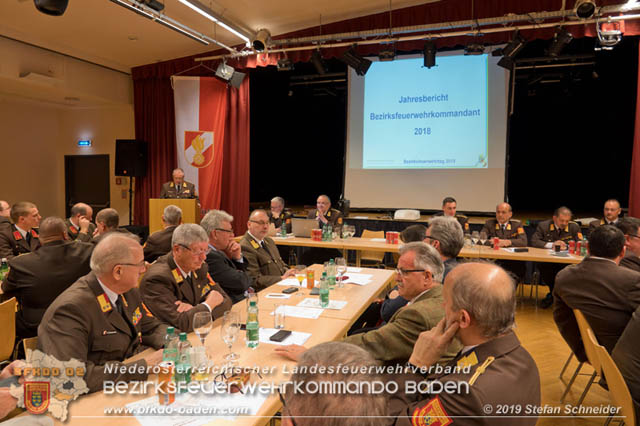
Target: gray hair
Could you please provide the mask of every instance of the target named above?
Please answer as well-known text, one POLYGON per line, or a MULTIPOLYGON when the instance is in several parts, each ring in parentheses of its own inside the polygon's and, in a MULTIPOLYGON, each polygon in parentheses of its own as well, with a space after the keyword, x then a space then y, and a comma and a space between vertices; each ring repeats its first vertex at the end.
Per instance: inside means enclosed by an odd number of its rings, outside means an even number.
POLYGON ((271 202, 277 202, 283 206, 283 208, 285 204, 285 200, 281 197, 277 196, 273 198, 272 197, 271 202))
POLYGON ((222 222, 232 222, 234 217, 222 210, 210 210, 204 217, 201 221, 200 225, 205 231, 209 236, 215 229, 220 228, 222 222))
POLYGON ((116 209, 111 208, 107 208, 100 211, 96 216, 96 223, 100 222, 104 224, 107 229, 112 230, 118 228, 119 224, 119 215, 116 209))
POLYGON ((172 176, 173 176, 178 172, 182 173, 184 176, 184 170, 181 168, 175 168, 172 172, 172 176))
POLYGON ((440 250, 443 256, 450 258, 456 258, 464 245, 464 237, 461 225, 455 217, 439 216, 434 218, 429 222, 430 238, 434 239, 440 242, 440 250))
POLYGON ((450 294, 453 310, 458 311, 464 309, 477 323, 486 338, 491 338, 501 335, 513 328, 515 319, 516 297, 514 279, 502 268, 489 262, 481 262, 475 261, 465 263, 455 268, 450 275, 452 283, 450 294), (487 280, 487 274, 479 274, 472 268, 464 267, 472 264, 489 265, 497 269, 497 273, 489 275, 487 280))
POLYGON ((112 232, 104 235, 94 249, 90 261, 90 269, 98 276, 106 274, 112 271, 117 264, 128 263, 132 262, 132 255, 131 250, 140 246, 139 239, 136 235, 129 233, 112 232))
POLYGON ((165 222, 170 225, 178 225, 182 217, 182 210, 178 206, 172 205, 167 205, 163 211, 163 217, 165 222))
POLYGON ((196 224, 187 223, 180 225, 175 229, 173 233, 171 242, 172 246, 178 245, 182 245, 188 247, 195 243, 199 243, 204 242, 208 243, 208 238, 207 234, 201 226, 196 224))
POLYGON ((52 216, 46 218, 41 221, 39 228, 39 232, 40 238, 46 238, 60 236, 67 232, 67 228, 63 219, 58 217, 52 216))
POLYGON ((400 257, 401 256, 408 252, 415 252, 414 267, 417 268, 421 268, 429 271, 432 275, 435 282, 442 282, 442 279, 444 271, 444 264, 439 254, 435 248, 423 242, 413 242, 402 245, 399 250, 400 257))
POLYGON ((305 426, 381 426, 386 424, 387 406, 387 397, 385 393, 369 392, 365 384, 362 392, 351 392, 336 385, 352 383, 372 383, 383 380, 376 374, 375 369, 379 364, 368 351, 352 344, 341 342, 326 342, 313 347, 302 354, 297 365, 296 371, 291 378, 291 382, 301 384, 303 392, 296 392, 294 387, 285 388, 285 415, 303 419, 305 426), (336 384, 334 392, 309 393, 305 391, 305 386, 310 383, 323 384, 336 384), (316 367, 327 367, 324 370, 316 367))

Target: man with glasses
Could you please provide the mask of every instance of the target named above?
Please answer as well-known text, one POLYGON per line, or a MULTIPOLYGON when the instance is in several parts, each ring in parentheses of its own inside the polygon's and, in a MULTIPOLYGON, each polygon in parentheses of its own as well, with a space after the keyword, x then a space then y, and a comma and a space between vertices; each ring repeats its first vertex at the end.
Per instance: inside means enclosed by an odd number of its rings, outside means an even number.
POLYGON ((640 236, 639 232, 640 228, 640 220, 636 218, 627 217, 621 219, 616 226, 622 231, 625 236, 625 248, 626 246, 625 256, 620 261, 619 265, 636 271, 640 272, 640 236))
POLYGON ((175 229, 172 238, 172 251, 166 255, 160 257, 152 264, 140 283, 140 291, 146 304, 152 313, 161 320, 185 332, 193 332, 193 318, 197 312, 210 312, 213 319, 223 316, 224 312, 230 309, 232 305, 231 299, 221 287, 215 283, 208 273, 208 267, 205 261, 206 257, 210 250, 207 234, 199 224, 182 224, 175 229))
POLYGON ((620 215, 622 211, 619 201, 615 199, 610 199, 605 202, 603 210, 603 218, 599 220, 593 220, 589 225, 589 229, 591 233, 593 230, 599 226, 606 225, 612 225, 616 226, 621 219, 620 215))
POLYGON ((81 278, 59 296, 48 308, 38 329, 38 349, 62 361, 68 361, 73 358, 85 363, 85 381, 91 393, 102 389, 104 381, 138 381, 147 379, 146 367, 159 364, 162 360, 162 350, 153 352, 141 359, 123 364, 124 360, 150 347, 157 349, 162 348, 166 325, 154 318, 144 304, 137 288, 138 281, 145 270, 143 251, 136 237, 132 234, 112 233, 103 238, 93 251, 90 263, 92 272, 81 278), (111 363, 109 370, 105 367, 111 363))
POLYGON ((255 290, 260 290, 286 278, 295 276, 295 270, 289 269, 281 257, 275 243, 271 238, 267 236, 270 222, 266 211, 259 209, 253 211, 250 215, 247 225, 248 229, 240 242, 241 250, 247 262, 247 273, 255 281, 255 290))
MULTIPOLYGON (((408 300, 407 305, 398 310, 384 326, 364 333, 354 334, 345 338, 344 342, 354 344, 368 351, 377 360, 389 363, 403 363, 408 360, 416 340, 421 333, 435 327, 444 316, 442 289, 441 281, 444 267, 439 255, 433 247, 421 242, 414 242, 403 245, 400 249, 400 257, 396 268, 399 295, 408 300)), ((297 360, 306 349, 300 345, 278 346, 275 351, 290 359, 297 360)), ((454 357, 461 347, 456 339, 451 343, 438 362, 444 364, 454 357)))
POLYGON ((210 252, 206 258, 209 272, 212 277, 226 292, 234 303, 244 299, 245 293, 253 286, 253 281, 246 272, 247 264, 242 254, 240 244, 234 240, 234 233, 232 225, 233 217, 224 211, 218 210, 212 210, 205 215, 200 224, 209 237, 209 246, 210 252))
POLYGON ((155 232, 149 236, 143 247, 144 251, 145 261, 151 263, 161 256, 166 254, 171 251, 171 241, 173 233, 178 225, 182 222, 182 210, 177 206, 173 205, 169 205, 164 208, 162 218, 163 229, 155 232))

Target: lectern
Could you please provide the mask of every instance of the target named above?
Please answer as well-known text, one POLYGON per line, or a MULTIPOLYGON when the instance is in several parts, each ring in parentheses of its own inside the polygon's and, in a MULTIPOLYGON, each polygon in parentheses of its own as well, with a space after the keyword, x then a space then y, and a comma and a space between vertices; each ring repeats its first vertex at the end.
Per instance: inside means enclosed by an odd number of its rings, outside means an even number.
POLYGON ((149 234, 163 229, 161 218, 165 207, 169 205, 175 205, 182 210, 182 219, 183 223, 200 223, 200 209, 197 203, 197 199, 149 199, 149 234))

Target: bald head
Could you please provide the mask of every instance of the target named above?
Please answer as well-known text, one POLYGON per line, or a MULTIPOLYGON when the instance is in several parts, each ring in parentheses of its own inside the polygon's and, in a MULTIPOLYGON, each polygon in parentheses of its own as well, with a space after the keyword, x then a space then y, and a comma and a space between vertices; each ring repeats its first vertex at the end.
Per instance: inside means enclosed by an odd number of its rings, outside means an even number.
POLYGON ((117 264, 133 263, 134 252, 141 249, 137 236, 129 233, 111 233, 100 240, 94 249, 91 257, 90 264, 91 270, 99 277, 109 274, 117 264))
POLYGON ((11 208, 8 202, 4 200, 0 200, 0 216, 9 217, 10 217, 11 212, 11 208))
POLYGON ((511 219, 512 215, 512 209, 509 203, 504 202, 499 204, 496 207, 496 217, 497 221, 501 224, 505 224, 511 219))
POLYGON ((107 208, 102 210, 97 214, 96 219, 96 223, 98 224, 100 233, 110 232, 118 228, 119 224, 119 215, 116 209, 111 208, 107 208))
POLYGON ((70 213, 72 218, 76 218, 76 217, 80 216, 84 217, 90 221, 92 220, 93 214, 93 210, 88 204, 84 203, 76 203, 71 209, 70 213))
POLYGON ((62 218, 56 217, 48 217, 41 221, 39 229, 39 237, 41 242, 46 243, 52 241, 62 240, 66 239, 67 228, 62 218))
POLYGON ((466 311, 471 319, 471 323, 475 328, 474 332, 485 338, 494 338, 512 329, 514 323, 516 298, 515 297, 515 288, 513 280, 505 270, 494 264, 477 262, 468 262, 455 267, 447 276, 445 282, 445 288, 448 306, 452 312, 466 311))

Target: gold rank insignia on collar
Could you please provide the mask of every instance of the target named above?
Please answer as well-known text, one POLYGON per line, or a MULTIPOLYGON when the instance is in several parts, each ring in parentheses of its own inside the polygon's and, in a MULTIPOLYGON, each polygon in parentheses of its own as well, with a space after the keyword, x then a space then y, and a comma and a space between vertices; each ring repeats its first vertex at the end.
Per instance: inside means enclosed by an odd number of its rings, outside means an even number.
POLYGON ((469 381, 469 386, 472 386, 476 381, 480 375, 484 373, 489 366, 495 359, 495 357, 491 356, 489 356, 484 362, 484 363, 477 368, 474 374, 469 381))
POLYGON ((109 312, 113 309, 111 304, 106 294, 102 293, 97 296, 97 300, 100 306, 102 312, 105 313, 109 312))
POLYGON ((284 213, 281 213, 279 218, 282 219, 284 218, 284 213))
POLYGON ((438 396, 432 399, 425 405, 421 407, 417 407, 414 411, 412 417, 412 425, 446 426, 451 424, 453 421, 446 412, 438 396))
POLYGON ((184 279, 182 275, 177 268, 176 268, 172 270, 172 274, 177 284, 181 283, 184 279))
POLYGON ((132 322, 134 326, 138 324, 138 323, 142 317, 142 314, 140 310, 140 307, 137 307, 134 312, 132 316, 132 322))
POLYGON ((511 229, 511 224, 512 223, 508 222, 506 227, 507 228, 505 229, 510 231, 511 229))
POLYGON ((171 188, 175 187, 174 186, 174 184, 172 181, 169 186, 171 188))
POLYGON ((149 310, 144 303, 145 302, 142 302, 142 306, 144 310, 147 317, 153 317, 153 315, 149 310))
POLYGON ((128 307, 128 304, 124 295, 124 294, 120 296, 122 296, 123 304, 124 302, 124 307, 128 307))
POLYGON ((457 365, 460 369, 467 367, 470 367, 475 365, 479 362, 478 361, 475 351, 472 351, 472 352, 458 360, 457 365))
POLYGON ((208 272, 207 274, 207 278, 209 282, 209 283, 211 286, 215 286, 216 284, 214 280, 212 278, 208 272))
POLYGON ((250 242, 252 247, 255 249, 258 249, 260 246, 256 241, 252 239, 250 242))
POLYGON ((555 227, 553 223, 551 223, 550 226, 549 230, 552 231, 556 230, 555 229, 555 227))

